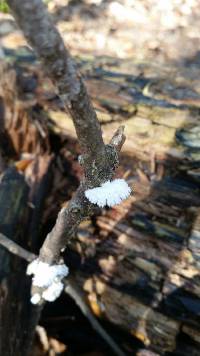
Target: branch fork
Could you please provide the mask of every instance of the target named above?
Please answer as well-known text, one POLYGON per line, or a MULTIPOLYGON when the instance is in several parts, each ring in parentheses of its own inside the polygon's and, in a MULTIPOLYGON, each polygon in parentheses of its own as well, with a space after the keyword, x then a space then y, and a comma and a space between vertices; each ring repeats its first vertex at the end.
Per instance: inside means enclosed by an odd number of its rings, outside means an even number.
MULTIPOLYGON (((124 131, 124 127, 120 127, 116 132, 108 145, 104 144, 100 125, 84 84, 73 60, 60 35, 47 11, 47 8, 41 0, 23 0, 23 5, 21 0, 7 0, 9 5, 19 26, 22 30, 27 40, 35 51, 41 61, 45 70, 52 81, 63 103, 66 113, 70 113, 75 127, 79 143, 83 152, 81 162, 84 168, 84 177, 80 184, 79 188, 66 208, 62 208, 59 213, 54 227, 47 236, 40 250, 38 262, 51 266, 59 265, 61 250, 65 248, 71 238, 73 237, 78 226, 85 218, 93 214, 96 208, 85 196, 85 191, 89 188, 94 188, 100 186, 104 183, 111 180, 119 163, 119 153, 125 140, 124 131)), ((43 290, 38 292, 42 298, 43 290)))

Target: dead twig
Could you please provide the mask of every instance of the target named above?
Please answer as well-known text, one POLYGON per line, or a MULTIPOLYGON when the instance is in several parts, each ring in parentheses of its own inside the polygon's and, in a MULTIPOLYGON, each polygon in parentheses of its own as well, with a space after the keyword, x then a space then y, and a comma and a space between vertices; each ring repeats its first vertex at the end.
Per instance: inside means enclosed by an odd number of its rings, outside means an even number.
POLYGON ((118 154, 124 142, 125 138, 122 127, 115 133, 109 145, 104 144, 100 125, 81 77, 77 71, 74 62, 65 46, 61 37, 47 11, 47 8, 41 0, 24 0, 22 5, 21 0, 8 0, 8 3, 16 19, 26 38, 37 54, 43 64, 44 68, 53 82, 67 112, 71 114, 78 138, 83 154, 80 160, 83 167, 85 175, 76 194, 66 208, 61 209, 54 227, 45 240, 43 245, 40 251, 39 260, 46 263, 51 264, 58 263, 61 249, 65 248, 80 222, 94 212, 94 207, 85 197, 84 193, 87 188, 92 188, 100 185, 106 181, 111 179, 118 164, 118 154))
MULTIPOLYGON (((39 261, 47 263, 51 265, 59 262, 60 256, 60 252, 66 245, 73 236, 80 222, 93 213, 95 208, 86 198, 84 193, 86 189, 96 187, 109 180, 113 177, 115 169, 119 162, 118 155, 125 140, 124 131, 123 127, 119 128, 113 137, 109 145, 104 144, 100 125, 84 84, 68 51, 65 46, 61 37, 48 14, 46 7, 41 0, 24 0, 22 5, 21 0, 8 0, 8 3, 17 21, 25 36, 43 63, 44 67, 54 84, 67 112, 71 114, 81 148, 83 153, 80 159, 80 162, 84 169, 85 176, 81 182, 80 186, 71 201, 66 208, 62 208, 58 215, 55 225, 46 238, 39 254, 39 261)), ((68 287, 68 291, 84 313, 98 333, 102 336, 116 355, 122 356, 123 352, 118 347, 110 337, 102 328, 93 316, 89 309, 78 294, 73 288, 68 287)), ((16 249, 16 245, 12 247, 7 244, 11 252, 19 252, 19 256, 26 258, 29 262, 34 256, 25 253, 23 249, 16 249)), ((42 295, 42 291, 38 292, 42 295)))
POLYGON ((80 291, 78 291, 77 287, 73 285, 73 283, 67 281, 67 285, 66 286, 65 291, 76 303, 82 312, 86 317, 89 321, 92 326, 96 331, 105 341, 110 347, 116 355, 120 356, 124 356, 125 354, 124 353, 118 346, 108 333, 104 330, 100 324, 91 312, 90 309, 86 303, 85 303, 80 291))
POLYGON ((11 253, 18 256, 19 257, 24 259, 29 262, 31 262, 38 257, 34 254, 28 251, 20 246, 16 243, 5 236, 4 234, 0 233, 0 245, 2 245, 4 247, 11 253))
MULTIPOLYGON (((73 281, 66 279, 66 286, 65 291, 75 302, 85 316, 88 320, 93 328, 104 340, 108 345, 115 355, 120 356, 125 356, 124 352, 122 351, 111 337, 103 328, 92 313, 90 309, 84 300, 84 297, 78 289, 74 285, 73 281)), ((11 253, 27 261, 27 262, 31 262, 38 257, 34 254, 21 247, 17 244, 8 238, 4 235, 0 233, 0 244, 4 247, 11 253)))

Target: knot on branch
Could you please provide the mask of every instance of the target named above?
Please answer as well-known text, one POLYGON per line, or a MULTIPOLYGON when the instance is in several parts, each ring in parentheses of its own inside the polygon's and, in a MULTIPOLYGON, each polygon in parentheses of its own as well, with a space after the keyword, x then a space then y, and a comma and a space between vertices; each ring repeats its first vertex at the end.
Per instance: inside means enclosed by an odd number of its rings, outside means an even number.
POLYGON ((110 179, 112 177, 113 173, 115 170, 119 165, 119 153, 116 148, 116 147, 111 144, 107 144, 105 147, 106 151, 107 161, 109 165, 111 171, 111 175, 110 179))
POLYGON ((86 154, 79 156, 79 164, 84 168, 87 185, 89 187, 93 187, 98 186, 103 183, 111 179, 115 170, 119 164, 119 161, 117 149, 111 144, 109 144, 104 146, 104 151, 99 153, 99 156, 94 158, 87 154, 86 154))
POLYGON ((79 157, 79 163, 84 169, 87 188, 91 188, 99 186, 107 181, 112 179, 115 170, 119 164, 119 153, 123 144, 125 140, 124 131, 124 126, 120 126, 113 136, 109 144, 102 146, 104 147, 99 147, 98 155, 93 156, 91 153, 84 154, 79 157))

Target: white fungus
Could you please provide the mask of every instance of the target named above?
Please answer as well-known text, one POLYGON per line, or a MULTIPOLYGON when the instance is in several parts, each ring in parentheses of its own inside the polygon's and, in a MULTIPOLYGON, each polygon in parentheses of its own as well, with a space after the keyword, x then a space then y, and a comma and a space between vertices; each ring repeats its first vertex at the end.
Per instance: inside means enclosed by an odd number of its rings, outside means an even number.
POLYGON ((63 264, 57 265, 50 265, 46 263, 42 262, 37 259, 36 259, 28 265, 27 272, 28 275, 34 274, 33 280, 33 284, 34 286, 43 287, 49 287, 56 279, 59 280, 68 275, 68 268, 67 266, 63 264))
POLYGON ((38 294, 40 293, 35 293, 31 298, 31 303, 36 305, 37 304, 38 304, 41 299, 40 295, 38 294))
POLYGON ((26 274, 29 275, 35 274, 36 269, 38 264, 38 259, 33 260, 31 263, 29 263, 27 267, 26 274))
POLYGON ((117 204, 118 204, 129 196, 131 192, 131 188, 128 185, 124 179, 116 179, 112 181, 108 181, 102 184, 101 187, 97 187, 92 189, 89 189, 85 191, 85 195, 90 202, 94 204, 96 204, 100 207, 102 207, 106 206, 111 207, 117 204))
POLYGON ((61 282, 54 282, 43 292, 42 297, 47 301, 52 302, 56 300, 60 295, 64 287, 64 284, 61 282))
MULTIPOLYGON (((50 265, 46 263, 39 261, 39 259, 36 259, 28 265, 27 270, 27 275, 33 275, 32 281, 33 285, 45 289, 42 294, 42 298, 49 301, 53 301, 58 298, 62 291, 64 286, 61 281, 64 277, 68 275, 68 268, 65 264, 55 265, 50 265)), ((35 304, 39 303, 40 299, 40 295, 37 293, 32 296, 31 301, 34 305, 35 304)))

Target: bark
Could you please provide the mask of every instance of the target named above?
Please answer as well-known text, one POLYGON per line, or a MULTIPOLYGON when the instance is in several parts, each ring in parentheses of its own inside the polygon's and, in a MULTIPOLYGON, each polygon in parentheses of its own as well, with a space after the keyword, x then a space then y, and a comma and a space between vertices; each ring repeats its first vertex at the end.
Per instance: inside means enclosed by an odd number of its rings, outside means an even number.
MULTIPOLYGON (((79 246, 74 248, 80 256, 82 270, 76 273, 75 282, 86 291, 86 298, 95 314, 126 330, 129 334, 160 355, 198 355, 200 346, 199 309, 200 284, 199 273, 200 266, 199 239, 200 203, 199 190, 199 108, 195 108, 187 97, 180 99, 180 103, 172 104, 169 97, 164 100, 157 100, 153 97, 145 97, 141 91, 131 98, 126 76, 120 73, 120 81, 115 81, 119 72, 104 71, 96 81, 92 68, 86 85, 102 115, 101 119, 105 140, 109 140, 112 132, 117 126, 120 120, 126 125, 127 139, 123 149, 124 155, 122 159, 129 181, 133 183, 133 199, 96 218, 96 229, 89 224, 79 230, 76 242, 79 246), (127 118, 129 108, 131 116, 127 118)), ((50 111, 55 123, 59 127, 58 117, 63 122, 59 112, 50 111)), ((67 134, 74 137, 73 129, 67 132, 63 124, 61 134, 67 134)), ((137 79, 130 75, 131 88, 135 88, 134 83, 137 79)), ((164 77, 163 82, 167 85, 169 79, 164 77)), ((185 87, 194 85, 186 81, 185 87)), ((151 86, 151 81, 147 78, 147 83, 151 86)), ((102 69, 98 68, 98 74, 102 69)), ((200 106, 197 100, 196 106, 200 106)))
POLYGON ((35 114, 35 106, 36 102, 33 100, 32 102, 28 101, 28 103, 19 96, 19 92, 20 90, 17 81, 17 74, 13 67, 4 61, 0 61, 0 113, 1 111, 0 120, 0 148, 2 155, 5 159, 5 162, 10 159, 14 159, 18 160, 24 153, 32 155, 47 153, 49 150, 48 134, 46 124, 40 121, 35 114))
POLYGON ((51 19, 50 18, 44 5, 41 0, 23 1, 23 7, 19 0, 9 0, 8 3, 19 25, 23 31, 27 39, 42 61, 45 69, 56 86, 58 93, 66 108, 71 114, 76 131, 82 150, 83 154, 80 161, 84 168, 86 178, 81 184, 75 196, 70 203, 67 209, 62 209, 59 214, 55 226, 48 235, 40 252, 40 257, 42 261, 49 263, 54 263, 58 261, 61 249, 65 247, 68 241, 74 233, 79 223, 89 215, 91 215, 94 209, 84 196, 84 192, 87 187, 92 187, 97 186, 112 178, 115 169, 118 164, 118 151, 124 141, 122 131, 117 135, 120 139, 116 139, 109 145, 104 145, 100 126, 84 85, 80 77, 77 73, 74 63, 51 19), (34 31, 35 27, 38 31, 34 31))
POLYGON ((200 200, 199 195, 195 195, 199 186, 190 181, 190 177, 185 177, 180 180, 173 176, 157 181, 144 180, 144 175, 142 180, 134 181, 134 196, 128 201, 96 218, 96 229, 89 225, 79 230, 74 248, 82 260, 80 272, 75 274, 75 283, 85 290, 87 299, 94 313, 125 330, 131 335, 142 342, 146 347, 160 355, 180 354, 185 356, 190 355, 198 355, 200 344, 199 312, 200 308, 199 251, 199 242, 200 200))
MULTIPOLYGON (((87 89, 97 110, 98 116, 102 126, 104 140, 108 142, 111 139, 113 131, 117 129, 119 123, 125 124, 127 138, 122 150, 131 156, 135 156, 139 159, 148 161, 150 153, 156 155, 158 159, 164 161, 170 158, 173 165, 174 160, 183 167, 186 163, 189 168, 189 161, 195 161, 199 160, 199 99, 195 104, 191 102, 187 96, 187 88, 195 87, 195 82, 191 77, 185 79, 184 75, 185 67, 180 74, 177 68, 172 67, 172 71, 177 71, 177 75, 174 78, 174 83, 165 71, 165 67, 159 71, 152 69, 151 64, 147 62, 141 82, 141 87, 139 87, 138 78, 138 67, 143 64, 131 63, 127 60, 116 60, 116 64, 111 64, 104 59, 99 63, 97 58, 92 61, 82 65, 81 69, 84 75, 87 89), (177 93, 180 77, 185 89, 186 93, 177 103, 168 95, 162 92, 162 84, 165 89, 168 85, 173 88, 173 93, 177 93), (162 100, 159 100, 154 93, 148 93, 148 95, 144 95, 145 87, 149 88, 152 84, 152 77, 154 78, 160 97, 162 94, 162 100), (131 74, 123 74, 127 72, 131 74)), ((52 108, 51 102, 46 101, 45 106, 49 112, 50 122, 55 124, 55 131, 65 135, 75 137, 75 132, 70 122, 69 116, 67 117, 59 110, 52 108)), ((198 68, 193 76, 198 76, 198 68)))
POLYGON ((102 181, 101 171, 110 168, 106 151, 103 142, 100 125, 95 112, 93 108, 82 80, 70 55, 62 40, 60 35, 54 26, 53 22, 48 14, 45 6, 41 0, 35 0, 31 1, 25 0, 22 7, 21 0, 9 0, 8 3, 20 27, 23 31, 28 41, 38 55, 39 59, 43 62, 44 68, 55 85, 66 109, 71 114, 76 131, 82 150, 87 156, 87 160, 85 160, 85 171, 87 178, 97 185, 102 181), (93 168, 95 162, 96 168, 91 171, 93 161, 93 168))
MULTIPOLYGON (((17 355, 15 356, 26 355, 29 353, 35 329, 35 325, 38 321, 39 314, 39 308, 33 308, 29 302, 30 284, 27 278, 25 278, 25 271, 26 265, 17 257, 13 257, 4 247, 0 247, 0 260, 1 258, 0 271, 0 354, 6 356, 17 355)), ((0 230, 10 238, 17 242, 26 246, 27 241, 24 227, 27 222, 28 187, 22 176, 13 169, 9 169, 4 174, 0 184, 0 230)))
POLYGON ((19 260, 19 257, 13 257, 4 249, 9 247, 10 252, 23 255, 24 249, 20 246, 32 248, 38 247, 38 242, 40 222, 44 200, 46 196, 49 184, 49 174, 52 157, 48 155, 48 135, 45 126, 40 126, 40 133, 37 124, 39 124, 37 117, 34 120, 34 110, 24 107, 18 96, 18 88, 16 84, 16 74, 12 67, 5 63, 1 63, 0 91, 1 129, 0 133, 1 137, 0 149, 3 159, 2 175, 0 185, 0 242, 3 247, 0 248, 0 292, 1 296, 0 301, 0 354, 8 356, 15 355, 28 355, 30 350, 36 326, 40 316, 41 309, 33 307, 30 303, 30 282, 26 275, 26 264, 19 260), (11 164, 11 160, 16 162, 12 168, 6 170, 6 166, 11 164), (21 159, 23 153, 29 154, 28 159, 21 159), (3 235, 6 234, 8 238, 3 235))

